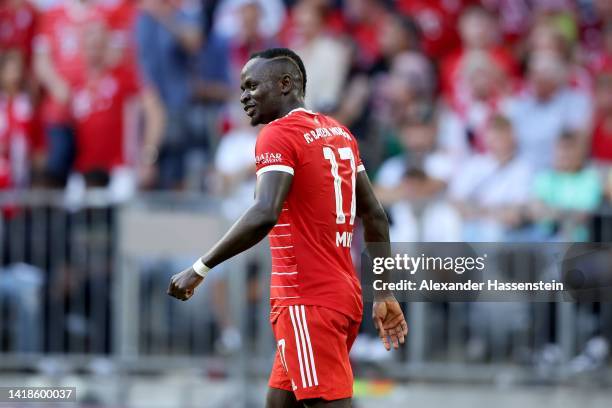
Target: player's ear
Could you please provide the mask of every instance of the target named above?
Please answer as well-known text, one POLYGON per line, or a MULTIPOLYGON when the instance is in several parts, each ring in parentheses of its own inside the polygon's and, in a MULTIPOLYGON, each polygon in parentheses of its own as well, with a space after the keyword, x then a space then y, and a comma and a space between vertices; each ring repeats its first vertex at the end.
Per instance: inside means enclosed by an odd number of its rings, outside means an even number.
POLYGON ((284 95, 290 94, 292 90, 294 85, 292 77, 288 74, 285 74, 281 76, 280 81, 281 93, 284 95))

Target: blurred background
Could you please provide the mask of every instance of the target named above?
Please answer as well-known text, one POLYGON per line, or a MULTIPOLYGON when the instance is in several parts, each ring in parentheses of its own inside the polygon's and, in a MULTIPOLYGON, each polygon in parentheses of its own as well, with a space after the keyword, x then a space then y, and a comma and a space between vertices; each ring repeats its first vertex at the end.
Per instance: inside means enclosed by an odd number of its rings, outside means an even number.
MULTIPOLYGON (((389 215, 393 241, 572 242, 609 242, 612 238, 612 0, 0 0, 0 385, 76 385, 82 407, 262 407, 274 348, 268 317, 268 258, 266 242, 213 271, 190 303, 175 302, 165 294, 169 278, 204 253, 253 200, 255 128, 251 128, 239 103, 239 72, 251 53, 273 46, 291 47, 303 58, 308 76, 306 107, 329 114, 348 126, 358 140, 365 166, 389 215)), ((386 354, 376 338, 367 315, 353 351, 356 407, 420 405, 430 407, 507 406, 608 407, 612 396, 609 349, 612 338, 612 306, 608 303, 413 303, 405 307, 411 330, 405 348, 386 354)), ((356 236, 353 243, 356 260, 364 244, 356 236)))

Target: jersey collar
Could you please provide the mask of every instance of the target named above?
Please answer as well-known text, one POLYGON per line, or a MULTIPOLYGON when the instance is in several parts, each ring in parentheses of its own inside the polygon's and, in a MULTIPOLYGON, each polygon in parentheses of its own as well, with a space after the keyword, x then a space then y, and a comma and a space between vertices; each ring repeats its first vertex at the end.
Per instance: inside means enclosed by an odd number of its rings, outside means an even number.
POLYGON ((315 115, 315 113, 302 107, 300 107, 292 110, 285 115, 285 117, 290 115, 295 112, 304 112, 315 115))
POLYGON ((278 121, 279 120, 283 119, 296 112, 304 112, 310 114, 315 115, 315 113, 311 111, 301 107, 297 108, 296 108, 290 111, 285 115, 270 122, 270 123, 274 123, 278 121))

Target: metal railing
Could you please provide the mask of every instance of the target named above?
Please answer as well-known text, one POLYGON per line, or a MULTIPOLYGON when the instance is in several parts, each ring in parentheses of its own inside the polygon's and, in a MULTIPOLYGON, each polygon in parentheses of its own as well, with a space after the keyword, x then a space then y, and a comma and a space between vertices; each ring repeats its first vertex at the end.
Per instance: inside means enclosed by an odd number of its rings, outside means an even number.
MULTIPOLYGON (((196 367, 213 370, 226 351, 231 357, 231 364, 225 364, 223 370, 234 376, 265 375, 271 364, 274 346, 268 320, 268 299, 269 259, 266 242, 223 265, 223 271, 216 272, 188 303, 179 302, 165 295, 170 276, 187 266, 214 243, 230 224, 219 215, 222 200, 201 195, 149 194, 122 205, 112 204, 103 194, 89 193, 83 202, 67 204, 62 194, 31 193, 0 198, 0 368, 38 367, 43 357, 52 357, 72 362, 73 368, 90 364, 92 359, 103 357, 130 369, 162 371, 170 367, 196 367), (220 318, 223 314, 240 335, 232 354, 217 345, 224 328, 220 318)), ((604 303, 577 304, 559 303, 412 303, 406 306, 410 329, 406 347, 384 362, 384 375, 400 378, 473 379, 487 380, 500 373, 560 382, 576 374, 609 369, 604 350, 612 335, 612 305, 604 303)), ((373 334, 366 305, 363 332, 373 334)), ((377 363, 355 354, 356 365, 377 363)))

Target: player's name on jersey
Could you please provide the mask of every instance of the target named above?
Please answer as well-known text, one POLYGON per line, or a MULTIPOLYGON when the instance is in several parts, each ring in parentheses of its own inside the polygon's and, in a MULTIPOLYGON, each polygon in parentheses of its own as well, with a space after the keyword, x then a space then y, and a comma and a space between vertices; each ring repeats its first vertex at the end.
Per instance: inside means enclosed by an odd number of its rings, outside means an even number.
POLYGON ((376 279, 373 283, 374 290, 379 291, 385 290, 396 291, 481 291, 485 290, 490 291, 564 291, 564 284, 555 280, 548 282, 543 281, 533 282, 504 282, 496 280, 488 280, 485 282, 477 282, 470 280, 463 282, 438 282, 431 280, 425 280, 416 282, 405 279, 396 282, 385 282, 376 279))
POLYGON ((307 143, 311 143, 318 139, 330 137, 335 136, 341 136, 351 141, 351 136, 345 130, 340 127, 331 127, 327 128, 323 127, 319 127, 312 130, 302 135, 307 143))

